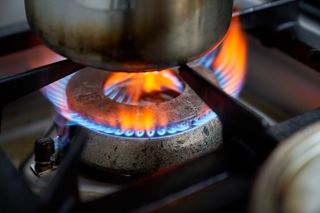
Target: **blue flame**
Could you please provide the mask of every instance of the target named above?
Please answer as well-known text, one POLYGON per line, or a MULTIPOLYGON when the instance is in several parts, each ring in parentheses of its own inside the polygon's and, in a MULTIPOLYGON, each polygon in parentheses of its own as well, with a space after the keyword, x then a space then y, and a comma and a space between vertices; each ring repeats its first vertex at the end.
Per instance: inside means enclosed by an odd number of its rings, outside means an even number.
POLYGON ((158 128, 146 131, 138 131, 134 130, 122 131, 120 127, 114 126, 106 126, 105 124, 101 124, 72 111, 68 108, 66 90, 69 81, 74 74, 73 74, 44 88, 43 92, 48 99, 52 102, 56 109, 61 115, 67 119, 67 125, 79 125, 96 132, 108 135, 120 136, 124 137, 147 138, 161 137, 178 134, 189 130, 202 125, 211 120, 216 118, 218 116, 210 110, 206 113, 204 115, 182 121, 175 123, 170 124, 166 127, 158 128))
POLYGON ((238 97, 242 89, 244 83, 244 79, 237 77, 233 71, 233 66, 223 64, 219 67, 215 67, 214 68, 213 63, 216 57, 219 53, 220 48, 217 48, 201 58, 196 62, 208 70, 212 72, 213 76, 214 75, 218 82, 220 87, 232 96, 234 97, 238 97), (232 88, 230 89, 227 92, 227 88, 232 88), (233 82, 237 82, 236 84, 233 82))

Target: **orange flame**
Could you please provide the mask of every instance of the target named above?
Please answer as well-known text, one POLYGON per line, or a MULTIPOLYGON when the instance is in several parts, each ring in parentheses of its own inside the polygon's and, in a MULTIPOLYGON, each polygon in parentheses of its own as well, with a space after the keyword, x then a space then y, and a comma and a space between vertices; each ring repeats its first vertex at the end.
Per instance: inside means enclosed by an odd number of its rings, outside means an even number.
POLYGON ((123 131, 134 130, 142 131, 155 129, 157 127, 165 127, 168 120, 165 112, 158 112, 149 106, 150 102, 159 104, 172 98, 179 95, 183 90, 183 85, 184 85, 175 72, 171 70, 165 70, 161 71, 141 73, 126 73, 116 72, 111 74, 106 80, 104 86, 104 92, 109 91, 117 87, 117 96, 119 93, 119 97, 113 97, 113 99, 118 99, 121 95, 123 101, 118 102, 124 102, 130 105, 137 105, 130 108, 122 108, 120 104, 117 110, 117 113, 120 123, 118 124, 123 131))
POLYGON ((246 72, 247 62, 247 45, 244 33, 241 28, 240 19, 237 17, 232 20, 228 33, 226 35, 225 39, 217 57, 212 63, 213 67, 217 70, 222 70, 223 75, 228 78, 228 84, 223 88, 226 93, 233 94, 237 89, 237 87, 241 86, 244 80, 246 72))
MULTIPOLYGON (((162 126, 155 122, 159 118, 154 110, 147 108, 142 107, 137 110, 118 110, 120 125, 120 126, 123 131, 132 130, 144 131, 147 130, 155 129, 156 125, 162 126)), ((165 123, 162 125, 165 126, 167 122, 165 119, 165 123)))

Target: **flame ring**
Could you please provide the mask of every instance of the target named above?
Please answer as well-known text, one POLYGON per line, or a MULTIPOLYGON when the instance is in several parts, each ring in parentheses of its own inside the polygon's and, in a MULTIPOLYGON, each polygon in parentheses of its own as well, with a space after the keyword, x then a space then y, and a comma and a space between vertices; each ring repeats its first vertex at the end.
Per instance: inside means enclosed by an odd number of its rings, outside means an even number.
MULTIPOLYGON (((194 92, 187 86, 180 96, 159 104, 141 106, 129 105, 115 102, 104 96, 103 91, 103 84, 105 80, 110 73, 108 72, 96 70, 92 68, 86 68, 73 76, 69 81, 66 90, 68 105, 71 111, 75 112, 83 118, 79 124, 95 131, 106 134, 110 134, 118 136, 136 137, 141 138, 162 136, 176 134, 198 126, 212 119, 216 116, 194 92), (135 119, 139 121, 142 117, 144 112, 149 111, 157 113, 155 120, 161 120, 161 118, 166 117, 169 119, 164 125, 160 123, 155 127, 148 130, 136 128, 128 128, 124 129, 120 127, 124 119, 117 113, 122 112, 127 112, 136 117, 135 119)), ((126 119, 134 119, 131 116, 126 119)))

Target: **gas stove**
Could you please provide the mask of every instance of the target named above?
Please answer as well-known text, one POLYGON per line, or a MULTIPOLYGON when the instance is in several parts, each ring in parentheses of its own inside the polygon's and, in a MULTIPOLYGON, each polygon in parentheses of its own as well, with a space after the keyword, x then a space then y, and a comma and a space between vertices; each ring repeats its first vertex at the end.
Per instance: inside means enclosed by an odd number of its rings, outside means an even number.
MULTIPOLYGON (((70 212, 85 211, 156 212, 177 211, 258 212, 262 209, 273 209, 261 201, 261 184, 265 185, 268 172, 262 170, 276 171, 273 154, 279 152, 278 144, 288 144, 291 137, 299 133, 306 141, 309 136, 300 131, 320 120, 320 51, 319 15, 316 11, 320 10, 319 1, 297 1, 293 0, 261 1, 240 0, 235 2, 236 7, 230 29, 221 45, 196 61, 166 70, 146 73, 121 73, 107 72, 77 64, 54 53, 41 44, 32 34, 24 21, 0 27, 0 81, 2 117, 1 121, 0 164, 0 212, 70 212)), ((277 203, 276 209, 286 212, 289 207, 277 203)), ((277 188, 275 180, 270 187, 277 188)))

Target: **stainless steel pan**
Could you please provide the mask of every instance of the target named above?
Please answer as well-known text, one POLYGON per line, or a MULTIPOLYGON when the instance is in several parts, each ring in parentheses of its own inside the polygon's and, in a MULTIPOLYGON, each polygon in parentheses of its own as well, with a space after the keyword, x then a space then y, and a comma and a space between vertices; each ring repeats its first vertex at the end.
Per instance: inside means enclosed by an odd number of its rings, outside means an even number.
POLYGON ((233 0, 25 0, 28 20, 32 29, 46 45, 62 55, 79 63, 114 71, 135 71, 158 70, 191 61, 215 46, 222 40, 228 28, 232 13, 233 0))

